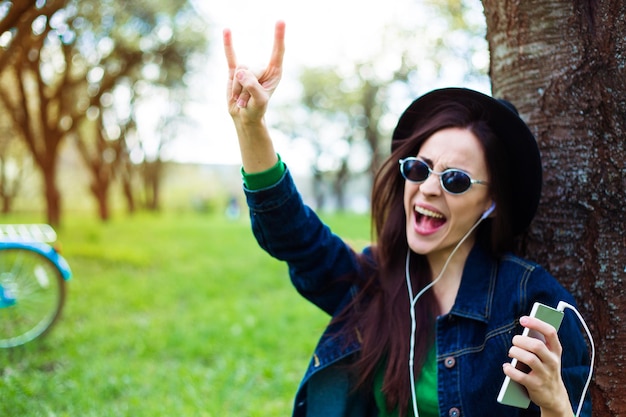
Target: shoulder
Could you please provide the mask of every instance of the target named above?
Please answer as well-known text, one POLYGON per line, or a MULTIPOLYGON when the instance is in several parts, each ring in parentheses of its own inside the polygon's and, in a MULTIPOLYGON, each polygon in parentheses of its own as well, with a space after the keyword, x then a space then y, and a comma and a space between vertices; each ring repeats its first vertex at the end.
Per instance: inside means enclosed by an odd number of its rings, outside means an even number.
POLYGON ((513 273, 520 278, 531 276, 542 276, 547 278, 554 279, 550 273, 546 269, 536 262, 520 257, 512 253, 506 253, 498 259, 498 266, 500 273, 513 273))
POLYGON ((521 299, 529 302, 536 301, 552 304, 561 300, 572 302, 572 298, 570 294, 557 279, 545 268, 541 265, 531 260, 525 259, 511 253, 507 253, 499 258, 498 265, 498 285, 509 291, 514 291, 519 295, 521 299))

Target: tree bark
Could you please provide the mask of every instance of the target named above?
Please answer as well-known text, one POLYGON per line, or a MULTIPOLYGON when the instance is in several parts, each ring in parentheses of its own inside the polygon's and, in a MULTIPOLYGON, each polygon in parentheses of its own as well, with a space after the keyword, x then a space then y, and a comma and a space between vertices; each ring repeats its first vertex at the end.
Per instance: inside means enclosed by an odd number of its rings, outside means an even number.
POLYGON ((521 246, 524 255, 545 265, 574 295, 596 341, 597 357, 592 392, 594 415, 626 416, 626 397, 620 395, 626 382, 624 347, 626 343, 626 303, 624 287, 626 276, 626 233, 624 204, 626 200, 626 155, 625 150, 626 106, 626 3, 622 0, 533 0, 515 1, 483 0, 491 60, 490 72, 494 96, 508 99, 516 105, 536 136, 541 150, 544 170, 544 190, 538 213, 521 246))

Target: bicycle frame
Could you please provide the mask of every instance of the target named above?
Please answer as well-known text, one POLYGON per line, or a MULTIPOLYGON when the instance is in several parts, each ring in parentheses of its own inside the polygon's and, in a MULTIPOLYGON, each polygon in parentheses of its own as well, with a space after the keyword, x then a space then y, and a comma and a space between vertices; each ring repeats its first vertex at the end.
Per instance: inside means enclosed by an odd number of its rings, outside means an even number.
POLYGON ((57 268, 65 281, 69 280, 71 277, 71 270, 67 261, 51 246, 42 242, 11 242, 13 241, 6 242, 0 241, 0 250, 9 249, 21 249, 32 250, 40 254, 50 260, 57 268))
MULTIPOLYGON (((58 270, 65 281, 69 280, 71 277, 71 270, 67 261, 51 246, 43 242, 28 242, 0 241, 0 251, 11 249, 23 249, 33 251, 48 259, 58 270)), ((10 289, 5 288, 0 284, 0 308, 10 307, 16 304, 16 300, 10 289)))

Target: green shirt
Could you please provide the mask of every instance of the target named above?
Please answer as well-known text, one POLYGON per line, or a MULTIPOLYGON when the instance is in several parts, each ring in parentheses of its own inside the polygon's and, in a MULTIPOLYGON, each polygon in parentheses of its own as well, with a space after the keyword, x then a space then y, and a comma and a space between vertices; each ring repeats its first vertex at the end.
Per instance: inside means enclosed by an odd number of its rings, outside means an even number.
MULTIPOLYGON (((439 414, 437 381, 437 373, 436 346, 434 345, 428 352, 427 357, 415 386, 416 392, 416 400, 420 417, 437 417, 439 414)), ((386 407, 386 404, 382 389, 384 374, 384 367, 379 367, 374 379, 374 389, 375 399, 379 412, 379 417, 398 417, 398 409, 389 412, 386 407)), ((412 404, 409 404, 409 411, 408 416, 413 416, 413 409, 412 404)))

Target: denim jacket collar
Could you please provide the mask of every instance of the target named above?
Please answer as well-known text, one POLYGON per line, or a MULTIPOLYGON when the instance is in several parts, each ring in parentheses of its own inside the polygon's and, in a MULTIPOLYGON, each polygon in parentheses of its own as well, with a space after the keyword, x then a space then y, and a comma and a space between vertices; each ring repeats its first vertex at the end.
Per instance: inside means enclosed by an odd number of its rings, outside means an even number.
POLYGON ((497 274, 497 263, 479 244, 475 244, 466 261, 462 279, 455 302, 450 314, 476 320, 487 323, 490 316, 497 274))

